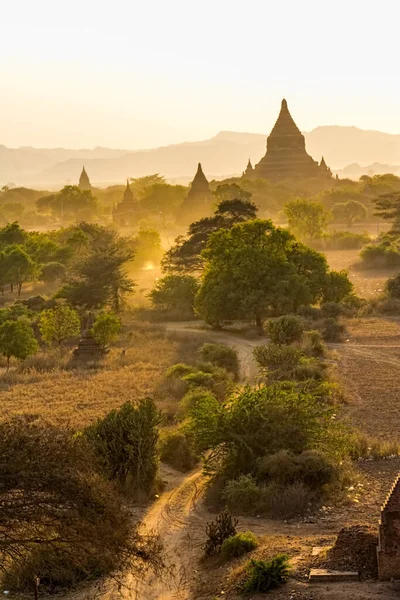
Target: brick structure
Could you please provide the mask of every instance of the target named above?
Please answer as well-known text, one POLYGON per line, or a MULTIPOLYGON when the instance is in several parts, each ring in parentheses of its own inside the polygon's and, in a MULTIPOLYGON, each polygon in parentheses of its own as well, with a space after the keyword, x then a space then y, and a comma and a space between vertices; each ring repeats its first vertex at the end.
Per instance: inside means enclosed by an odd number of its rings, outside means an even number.
POLYGON ((400 473, 394 483, 381 509, 381 518, 379 524, 379 541, 377 550, 378 570, 378 576, 380 580, 400 579, 400 473))

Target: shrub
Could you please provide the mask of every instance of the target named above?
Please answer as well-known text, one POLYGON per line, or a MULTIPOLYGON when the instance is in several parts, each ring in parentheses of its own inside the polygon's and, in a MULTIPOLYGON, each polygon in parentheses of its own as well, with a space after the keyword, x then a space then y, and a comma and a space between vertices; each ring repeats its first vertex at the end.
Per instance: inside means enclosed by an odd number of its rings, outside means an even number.
POLYGON ((156 477, 158 466, 158 456, 157 447, 159 434, 158 427, 160 416, 153 401, 146 398, 135 405, 128 402, 119 409, 113 410, 95 424, 88 427, 85 431, 87 438, 92 444, 101 461, 105 472, 110 479, 114 479, 124 486, 127 492, 133 492, 138 495, 147 495, 152 492, 156 477))
POLYGON ((193 446, 193 442, 189 435, 181 430, 177 430, 173 431, 165 431, 161 434, 159 446, 160 450, 160 457, 161 461, 182 472, 186 472, 192 469, 198 462, 198 457, 193 446))
POLYGON ((244 579, 239 587, 239 591, 244 594, 263 593, 275 588, 284 583, 289 573, 288 556, 283 554, 279 554, 267 561, 251 559, 246 566, 244 579))
POLYGON ((361 266, 367 269, 380 269, 395 268, 400 266, 400 253, 397 244, 389 238, 383 238, 380 242, 366 246, 360 253, 361 261, 362 259, 361 266))
POLYGON ((256 511, 261 499, 261 490, 252 476, 248 475, 240 475, 237 479, 231 480, 227 482, 222 493, 222 500, 225 501, 229 508, 235 512, 242 514, 248 514, 256 511))
POLYGON ((166 377, 169 378, 177 378, 179 379, 188 374, 190 374, 196 371, 195 367, 183 363, 180 363, 173 365, 166 370, 166 377))
POLYGON ((312 499, 312 494, 305 484, 301 482, 297 482, 287 485, 282 485, 276 482, 272 481, 262 488, 262 503, 263 512, 267 513, 269 517, 277 519, 290 519, 298 516, 304 514, 312 499))
POLYGON ((203 360, 222 368, 234 375, 237 379, 239 375, 239 362, 237 352, 236 350, 224 344, 206 343, 199 348, 199 353, 202 359, 203 360))
POLYGON ((214 521, 207 523, 206 530, 207 538, 204 549, 206 555, 209 556, 219 553, 223 542, 230 537, 236 535, 236 527, 239 521, 231 515, 226 508, 223 512, 218 515, 214 521))
POLYGON ((197 371, 186 374, 182 377, 182 381, 183 381, 188 385, 189 389, 197 388, 201 388, 212 389, 214 382, 214 378, 212 373, 205 372, 201 371, 197 371))
POLYGON ((386 291, 389 297, 392 298, 400 299, 400 275, 387 279, 389 280, 386 283, 386 291))
POLYGON ((340 324, 336 320, 332 318, 328 318, 323 321, 322 328, 322 334, 325 341, 330 342, 342 342, 344 338, 345 332, 346 331, 344 325, 340 324))
POLYGON ((284 344, 289 345, 295 342, 300 342, 303 336, 304 326, 303 320, 299 316, 286 315, 273 320, 269 321, 268 326, 268 332, 270 339, 273 344, 281 345, 284 344))
POLYGON ((337 302, 326 302, 321 305, 321 313, 323 318, 332 318, 336 319, 342 315, 346 312, 345 307, 341 304, 337 302))
POLYGON ((184 395, 180 402, 180 413, 185 416, 195 406, 197 402, 200 402, 207 398, 211 400, 211 401, 215 400, 215 397, 210 390, 199 388, 195 388, 197 389, 190 390, 184 395))
POLYGON ((326 353, 326 346, 323 340, 321 332, 317 330, 306 331, 304 338, 303 348, 306 353, 314 357, 319 358, 324 357, 326 353))
POLYGON ((269 344, 256 347, 253 352, 257 362, 267 376, 274 380, 280 381, 278 380, 290 379, 295 369, 299 365, 300 360, 303 355, 302 351, 294 347, 286 345, 280 345, 269 343, 269 344))
POLYGON ((321 238, 312 242, 312 247, 319 251, 334 250, 354 250, 363 248, 370 240, 368 233, 359 234, 346 231, 335 231, 329 234, 326 234, 321 238))
POLYGON ((343 300, 351 294, 353 290, 353 285, 349 279, 346 271, 331 271, 326 275, 326 279, 323 292, 323 302, 339 302, 343 300))
POLYGON ((306 305, 303 305, 298 308, 297 313, 297 314, 305 319, 312 320, 317 320, 321 318, 321 313, 320 308, 315 307, 306 305))
POLYGON ((292 373, 288 373, 287 379, 292 379, 298 381, 305 381, 309 380, 322 381, 325 376, 325 364, 316 358, 312 357, 305 357, 301 357, 298 365, 293 369, 292 373))
POLYGON ((400 298, 390 297, 383 300, 377 304, 376 308, 377 312, 383 314, 392 315, 396 315, 400 314, 400 298))
POLYGON ((151 300, 153 307, 164 312, 172 312, 178 319, 183 320, 186 318, 194 316, 194 300, 199 287, 199 283, 197 279, 189 275, 167 275, 158 281, 149 296, 151 300))
POLYGON ((51 262, 46 264, 42 267, 40 276, 40 280, 46 283, 53 283, 58 280, 58 281, 62 281, 65 277, 66 273, 66 270, 64 265, 58 262, 51 262))
POLYGON ((121 329, 121 323, 119 318, 113 312, 103 312, 97 316, 92 328, 92 334, 96 341, 104 348, 106 348, 108 344, 116 339, 121 329))
POLYGON ((248 532, 239 533, 226 539, 222 544, 221 549, 221 555, 225 560, 229 560, 240 557, 245 554, 251 551, 258 547, 258 542, 257 538, 253 532, 247 531, 248 532))

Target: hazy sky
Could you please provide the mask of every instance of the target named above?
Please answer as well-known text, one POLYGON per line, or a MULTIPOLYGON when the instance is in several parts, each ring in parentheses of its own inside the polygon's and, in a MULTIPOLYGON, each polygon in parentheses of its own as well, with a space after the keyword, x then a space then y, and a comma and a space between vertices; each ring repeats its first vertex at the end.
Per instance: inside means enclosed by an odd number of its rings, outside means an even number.
POLYGON ((0 0, 0 144, 11 146, 27 145, 40 146, 143 148, 183 141, 206 139, 221 130, 269 132, 276 118, 281 98, 286 97, 293 116, 301 129, 307 131, 319 125, 340 124, 400 133, 399 0, 186 0, 0 0))

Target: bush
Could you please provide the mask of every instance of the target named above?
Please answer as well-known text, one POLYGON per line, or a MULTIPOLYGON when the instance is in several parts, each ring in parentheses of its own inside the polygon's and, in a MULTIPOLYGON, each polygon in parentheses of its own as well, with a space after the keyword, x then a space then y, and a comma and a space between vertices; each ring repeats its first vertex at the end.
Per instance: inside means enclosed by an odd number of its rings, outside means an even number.
POLYGON ((158 428, 160 416, 153 401, 149 398, 141 401, 136 405, 127 402, 119 409, 113 410, 95 424, 86 428, 85 433, 102 463, 103 468, 108 477, 116 480, 123 485, 127 492, 147 496, 153 491, 158 467, 158 453, 157 449, 159 433, 158 428))
POLYGON ((182 379, 188 386, 189 389, 199 388, 212 389, 214 384, 214 378, 212 373, 200 371, 194 371, 196 372, 189 373, 183 376, 182 379))
POLYGON ((236 350, 226 345, 222 344, 206 343, 199 349, 199 353, 202 359, 203 360, 222 368, 231 373, 237 379, 239 375, 239 362, 237 352, 236 350))
POLYGON ((366 246, 360 253, 361 261, 362 259, 361 266, 367 269, 379 269, 396 268, 400 266, 400 252, 397 243, 392 240, 392 239, 384 237, 380 242, 366 246))
POLYGON ((304 338, 303 348, 306 353, 312 356, 317 358, 321 358, 325 356, 327 350, 321 332, 317 330, 306 331, 304 338))
POLYGON ((270 321, 268 323, 268 334, 273 344, 282 345, 282 344, 289 345, 295 342, 300 342, 303 336, 304 326, 303 320, 297 316, 286 315, 270 321))
POLYGON ((258 547, 258 539, 252 531, 246 531, 248 532, 239 533, 226 539, 221 546, 221 555, 226 560, 231 560, 240 557, 258 547))
POLYGON ((298 365, 294 369, 292 373, 288 374, 287 379, 292 379, 296 381, 306 381, 310 380, 321 381, 325 378, 325 371, 326 367, 324 363, 316 358, 312 357, 301 357, 298 365))
POLYGON ((377 304, 376 309, 378 313, 390 315, 396 315, 400 314, 400 298, 390 297, 383 300, 377 304))
POLYGON ((215 400, 215 397, 210 390, 199 388, 191 390, 184 395, 180 402, 180 412, 184 417, 189 413, 196 404, 198 402, 205 401, 203 400, 208 399, 212 401, 215 400))
POLYGON ((223 542, 230 537, 236 535, 236 527, 239 521, 231 515, 226 508, 223 512, 218 515, 214 521, 207 523, 206 530, 207 540, 204 549, 206 555, 209 556, 219 553, 221 549, 223 542))
POLYGON ((176 378, 180 379, 184 376, 188 374, 190 374, 196 371, 196 368, 192 366, 183 363, 180 363, 173 365, 166 370, 166 377, 169 378, 176 378))
POLYGON ((193 446, 193 442, 189 435, 181 430, 176 430, 174 431, 165 431, 161 434, 159 446, 160 452, 160 460, 178 470, 184 472, 191 470, 198 463, 198 457, 193 446))
POLYGON ((46 264, 42 267, 40 276, 40 280, 46 283, 53 283, 58 280, 58 281, 62 281, 65 277, 66 273, 66 270, 64 265, 58 262, 51 262, 46 264))
POLYGON ((297 313, 297 314, 305 319, 310 320, 317 320, 321 318, 321 312, 320 308, 315 307, 306 305, 303 305, 298 308, 297 313))
POLYGON ((340 324, 336 320, 332 318, 328 318, 323 321, 322 328, 322 334, 325 341, 338 343, 343 341, 344 337, 346 331, 344 325, 340 324))
POLYGON ((400 299, 400 275, 396 276, 388 279, 387 283, 386 284, 386 291, 389 297, 391 298, 400 299))
POLYGON ((251 559, 246 566, 244 579, 239 587, 239 591, 244 594, 260 593, 264 593, 279 586, 286 581, 287 576, 289 575, 288 556, 283 554, 279 554, 267 561, 251 559))
POLYGON ((256 347, 253 352, 255 359, 267 376, 276 381, 288 379, 291 379, 294 371, 299 364, 303 355, 302 351, 294 347, 286 345, 280 345, 269 343, 269 344, 256 347))
POLYGON ((353 292, 353 285, 349 279, 346 271, 331 271, 327 274, 323 294, 323 302, 339 302, 347 298, 353 292))
POLYGON ((334 250, 354 250, 363 248, 370 240, 368 233, 359 234, 346 231, 336 231, 325 235, 321 238, 312 242, 312 247, 319 251, 334 250))
POLYGON ((94 323, 91 331, 95 340, 105 349, 108 345, 108 344, 116 339, 121 329, 121 323, 119 318, 113 312, 103 312, 98 315, 94 323))
POLYGON ((188 275, 167 275, 158 281, 149 296, 151 300, 153 307, 164 312, 169 312, 174 314, 181 321, 194 316, 194 300, 199 287, 199 283, 197 279, 188 275))
POLYGON ((270 518, 281 519, 289 519, 297 517, 304 514, 306 510, 309 506, 313 496, 310 491, 304 483, 298 482, 287 485, 282 485, 276 482, 272 481, 262 488, 262 508, 263 512, 267 513, 270 518))
POLYGON ((261 498, 261 490, 252 476, 248 475, 240 475, 237 479, 231 480, 227 482, 222 493, 222 500, 228 505, 230 509, 237 513, 244 514, 250 514, 257 510, 259 506, 261 498))
POLYGON ((321 314, 323 318, 332 318, 336 319, 340 316, 344 314, 346 311, 345 307, 341 304, 337 302, 326 302, 321 305, 321 314))

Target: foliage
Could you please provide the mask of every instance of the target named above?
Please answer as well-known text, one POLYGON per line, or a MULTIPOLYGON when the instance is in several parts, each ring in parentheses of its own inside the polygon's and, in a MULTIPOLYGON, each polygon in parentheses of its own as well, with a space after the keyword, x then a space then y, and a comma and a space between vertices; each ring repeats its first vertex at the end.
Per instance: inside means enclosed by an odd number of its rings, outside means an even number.
POLYGON ((207 539, 204 550, 206 555, 209 556, 219 553, 221 550, 222 545, 225 540, 235 535, 236 535, 236 527, 239 521, 231 515, 226 508, 223 512, 218 515, 214 521, 207 523, 206 530, 207 539))
POLYGON ((213 216, 204 218, 191 224, 186 236, 179 236, 175 241, 174 246, 166 253, 162 262, 163 271, 170 273, 184 272, 191 273, 202 268, 204 262, 202 256, 202 252, 206 247, 211 234, 222 229, 231 229, 235 224, 244 222, 255 218, 257 210, 256 206, 248 200, 234 199, 225 199, 219 203, 213 216))
POLYGON ((140 229, 134 241, 135 249, 135 253, 134 266, 137 268, 142 268, 148 262, 159 263, 163 254, 163 251, 161 243, 161 238, 159 232, 155 230, 145 229, 140 229))
POLYGON ((295 369, 299 366, 301 359, 304 355, 302 350, 292 346, 286 345, 271 343, 265 345, 255 346, 253 353, 255 358, 260 367, 264 370, 265 374, 271 379, 276 381, 288 379, 292 379, 295 373, 295 369))
POLYGON ((272 308, 286 312, 295 311, 298 306, 315 302, 323 295, 327 282, 328 267, 325 258, 316 252, 296 242, 295 238, 286 230, 274 226, 271 221, 256 220, 234 226, 232 229, 218 231, 211 236, 207 248, 203 254, 206 261, 202 284, 196 299, 196 307, 199 313, 208 323, 217 326, 235 319, 252 318, 261 329, 263 319, 272 308))
POLYGON ((183 319, 194 315, 194 302, 196 294, 199 288, 199 282, 195 277, 188 275, 176 275, 170 274, 160 279, 150 293, 149 296, 154 307, 160 310, 168 312, 172 312, 183 319))
POLYGON ((269 321, 268 326, 268 334, 270 339, 273 344, 292 344, 296 342, 300 342, 302 339, 304 331, 304 323, 302 318, 292 315, 286 315, 274 320, 269 321))
POLYGON ((258 544, 258 540, 254 533, 250 531, 242 532, 228 538, 222 543, 221 552, 222 557, 226 560, 231 560, 240 557, 249 552, 257 548, 258 544))
POLYGON ((327 275, 325 286, 323 293, 323 302, 340 302, 350 295, 353 290, 353 285, 349 279, 346 271, 331 271, 327 275))
POLYGON ((195 367, 188 365, 184 363, 179 363, 174 365, 173 365, 167 369, 166 373, 166 377, 169 378, 181 378, 186 375, 192 373, 196 370, 195 367))
POLYGON ((24 282, 32 281, 35 277, 37 273, 37 265, 22 247, 18 246, 10 246, 5 250, 4 269, 7 281, 12 285, 16 285, 18 290, 18 296, 21 295, 22 286, 24 282))
POLYGON ((238 478, 227 481, 221 496, 223 501, 237 514, 251 514, 259 507, 262 493, 255 479, 250 475, 240 475, 238 478))
POLYGON ((59 347, 65 340, 79 336, 81 325, 79 314, 73 309, 66 304, 62 304, 53 309, 47 309, 41 313, 38 325, 43 340, 47 345, 51 345, 55 344, 59 347))
POLYGON ((264 593, 279 586, 286 581, 289 574, 288 556, 283 554, 279 554, 267 561, 251 559, 246 566, 246 573, 243 581, 239 587, 239 591, 244 594, 264 593))
POLYGON ((0 229, 0 247, 4 248, 8 246, 23 245, 26 239, 26 233, 20 226, 18 222, 14 222, 6 225, 4 228, 0 229))
POLYGON ((321 203, 309 201, 303 198, 298 198, 286 204, 284 208, 284 213, 288 221, 289 228, 295 235, 301 239, 305 239, 310 240, 320 238, 326 229, 330 220, 331 216, 325 209, 321 203))
POLYGON ((128 238, 123 238, 116 232, 96 225, 81 223, 80 227, 83 232, 87 234, 88 241, 86 246, 82 247, 65 286, 61 289, 58 295, 67 299, 73 306, 84 306, 90 309, 109 306, 117 313, 120 309, 127 294, 133 293, 134 283, 127 274, 126 264, 134 258, 134 250, 128 238))
POLYGON ((395 192, 387 193, 379 195, 378 197, 374 199, 375 207, 375 215, 379 216, 384 219, 391 221, 392 225, 392 232, 396 232, 399 231, 400 223, 400 190, 395 192))
POLYGON ((136 405, 127 402, 120 409, 111 411, 102 419, 85 430, 86 435, 102 462, 105 471, 110 479, 114 479, 124 486, 130 492, 148 495, 153 490, 158 466, 158 455, 157 451, 158 439, 158 425, 161 420, 154 403, 151 399, 140 400, 136 405))
POLYGON ((51 262, 44 264, 41 269, 40 276, 40 280, 46 283, 53 283, 58 280, 63 280, 66 274, 66 269, 64 265, 59 262, 51 262))
POLYGON ((11 356, 12 357, 23 360, 37 351, 38 345, 31 326, 24 320, 7 320, 0 325, 0 353, 7 358, 7 371, 9 368, 11 356))
POLYGON ((69 586, 81 580, 100 576, 120 569, 133 568, 136 576, 147 564, 160 563, 158 547, 154 539, 139 534, 137 524, 132 523, 131 515, 111 484, 103 479, 96 471, 94 458, 82 437, 73 436, 71 431, 21 418, 0 422, 1 481, 0 500, 2 511, 0 530, 0 554, 2 567, 6 572, 7 585, 31 593, 33 573, 41 577, 42 586, 53 592, 55 587, 69 586))
POLYGON ((188 433, 181 429, 170 431, 165 431, 161 433, 159 446, 160 452, 160 460, 178 470, 184 472, 191 470, 198 462, 199 457, 194 448, 192 437, 188 433))
POLYGON ((357 233, 345 231, 335 231, 331 233, 327 233, 322 237, 312 241, 312 247, 320 251, 335 250, 353 250, 360 249, 371 241, 370 236, 366 233, 357 233))
POLYGON ((325 341, 330 342, 342 342, 344 337, 345 332, 345 328, 343 324, 339 323, 338 321, 333 318, 328 318, 323 321, 323 325, 322 334, 325 341))
MULTIPOLYGON (((140 204, 143 211, 151 214, 152 213, 164 219, 169 216, 174 216, 177 212, 182 204, 187 193, 187 188, 181 185, 171 185, 163 181, 158 181, 144 187, 142 192, 140 194, 140 204)), ((133 187, 137 188, 137 184, 133 187)), ((140 178, 143 180, 146 178, 140 178)), ((137 182, 140 180, 134 180, 137 182)))
POLYGON ((224 344, 206 343, 200 347, 199 352, 200 355, 203 360, 224 369, 233 375, 237 379, 239 376, 239 362, 238 355, 236 350, 224 344))
POLYGON ((387 295, 391 298, 393 298, 400 299, 400 275, 387 279, 389 280, 386 283, 386 289, 387 295))
POLYGON ((313 500, 315 500, 315 496, 303 482, 296 482, 289 484, 280 484, 273 480, 262 487, 262 509, 270 518, 279 519, 290 519, 303 515, 310 506, 313 500))
POLYGON ((356 200, 350 200, 344 203, 339 203, 335 204, 332 208, 332 214, 334 222, 338 222, 339 223, 344 222, 349 228, 355 223, 360 221, 364 221, 367 217, 367 211, 365 205, 360 202, 356 200))
POLYGON ((61 191, 56 194, 49 195, 39 198, 36 202, 36 206, 39 212, 51 214, 55 218, 59 219, 63 222, 66 220, 91 220, 97 213, 99 208, 96 198, 93 197, 91 190, 81 190, 78 186, 66 185, 61 191))
POLYGON ((285 450, 283 450, 275 454, 263 457, 259 463, 258 472, 258 478, 263 481, 272 480, 281 485, 286 486, 297 482, 301 482, 311 490, 316 490, 320 489, 325 485, 331 483, 338 478, 338 471, 337 467, 327 455, 317 450, 307 450, 297 455, 285 450))
POLYGON ((318 330, 311 330, 304 333, 303 349, 305 353, 317 358, 325 357, 326 351, 326 347, 324 343, 322 333, 318 330))
POLYGON ((398 241, 388 236, 384 236, 376 243, 365 246, 360 253, 362 267, 368 269, 384 269, 398 267, 400 266, 400 247, 398 241))
POLYGON ((104 348, 118 337, 118 335, 121 329, 121 322, 117 315, 116 315, 111 312, 103 312, 97 316, 92 328, 92 333, 95 340, 104 348))

